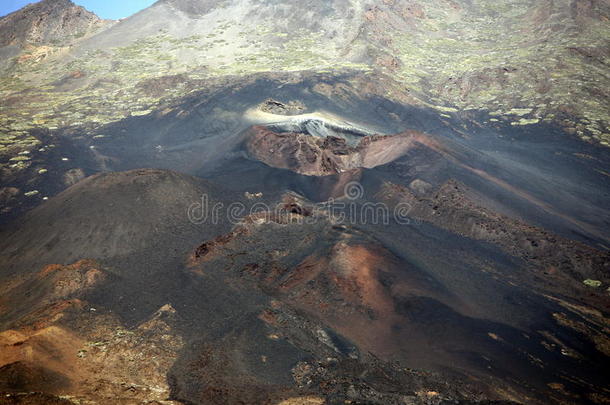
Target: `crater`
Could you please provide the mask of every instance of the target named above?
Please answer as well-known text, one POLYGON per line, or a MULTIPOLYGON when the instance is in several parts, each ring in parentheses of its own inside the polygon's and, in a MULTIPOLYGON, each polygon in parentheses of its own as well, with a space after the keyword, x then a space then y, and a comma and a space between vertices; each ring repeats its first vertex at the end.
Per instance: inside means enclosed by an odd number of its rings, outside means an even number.
POLYGON ((285 112, 287 105, 268 99, 265 103, 247 111, 244 117, 254 125, 245 133, 245 148, 249 156, 272 167, 290 170, 300 174, 315 176, 323 176, 346 172, 358 168, 370 168, 391 162, 407 151, 412 145, 414 139, 421 135, 413 131, 399 134, 387 135, 379 131, 346 121, 335 115, 327 112, 317 112, 288 116, 270 111, 285 112))
POLYGON ((306 120, 302 121, 287 121, 264 126, 260 125, 251 127, 246 135, 245 146, 249 156, 272 167, 291 170, 297 173, 312 176, 323 176, 341 173, 360 168, 372 168, 394 161, 408 151, 422 135, 415 132, 409 132, 393 135, 379 135, 360 130, 354 127, 335 125, 321 125, 320 121, 306 120))
POLYGON ((337 123, 322 119, 303 117, 297 117, 285 121, 267 124, 266 127, 272 131, 278 133, 298 133, 320 138, 337 138, 345 140, 348 145, 354 147, 365 137, 374 135, 377 133, 345 123, 337 123))
POLYGON ((264 112, 273 114, 282 115, 287 115, 287 116, 303 114, 306 110, 306 106, 300 101, 292 101, 285 103, 272 99, 266 99, 259 107, 259 109, 264 112))

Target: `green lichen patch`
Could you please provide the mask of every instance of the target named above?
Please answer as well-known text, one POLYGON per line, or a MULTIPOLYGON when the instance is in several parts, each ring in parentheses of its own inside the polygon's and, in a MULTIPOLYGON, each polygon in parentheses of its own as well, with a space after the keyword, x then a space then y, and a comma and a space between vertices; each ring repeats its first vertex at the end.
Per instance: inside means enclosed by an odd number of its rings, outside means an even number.
POLYGON ((601 287, 602 283, 602 282, 598 280, 587 279, 582 282, 586 285, 586 286, 594 288, 598 288, 601 287))

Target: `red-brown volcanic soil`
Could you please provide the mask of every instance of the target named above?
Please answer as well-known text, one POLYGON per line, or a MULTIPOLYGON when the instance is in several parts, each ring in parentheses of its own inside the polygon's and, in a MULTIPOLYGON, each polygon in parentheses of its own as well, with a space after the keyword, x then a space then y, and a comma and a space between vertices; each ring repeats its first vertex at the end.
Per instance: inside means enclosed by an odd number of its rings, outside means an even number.
POLYGON ((275 132, 263 126, 254 126, 247 133, 246 148, 250 156, 272 167, 286 169, 305 175, 316 176, 322 176, 339 173, 358 168, 373 168, 393 161, 402 155, 416 143, 428 143, 433 142, 424 135, 415 131, 410 131, 395 135, 375 135, 364 137, 354 146, 350 146, 344 138, 331 136, 323 138, 304 133, 281 133, 275 132))

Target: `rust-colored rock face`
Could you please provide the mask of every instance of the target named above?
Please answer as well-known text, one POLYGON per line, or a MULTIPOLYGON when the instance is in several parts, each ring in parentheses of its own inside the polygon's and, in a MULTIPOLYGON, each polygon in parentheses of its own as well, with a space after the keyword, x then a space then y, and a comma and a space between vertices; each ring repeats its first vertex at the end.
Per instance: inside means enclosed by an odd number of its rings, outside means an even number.
POLYGON ((83 260, 70 265, 48 265, 10 288, 1 290, 3 299, 20 305, 0 306, 0 320, 2 327, 0 334, 0 390, 8 393, 5 398, 35 403, 61 403, 55 396, 70 393, 72 397, 94 402, 115 401, 120 397, 123 401, 166 400, 170 392, 165 376, 183 343, 171 325, 175 310, 169 305, 165 305, 145 321, 130 331, 126 330, 116 316, 100 309, 101 313, 82 298, 107 282, 107 274, 96 261, 83 260), (36 402, 36 396, 24 396, 20 393, 42 391, 50 397, 36 402))
POLYGON ((610 335, 610 83, 610 0, 159 0, 129 17, 105 21, 69 0, 32 0, 19 11, 0 17, 0 405, 336 405, 609 405, 610 335))
POLYGON ((359 168, 372 168, 389 163, 401 156, 417 142, 426 142, 425 135, 414 131, 393 135, 376 135, 364 136, 351 145, 346 139, 336 136, 320 137, 306 133, 288 132, 276 132, 263 126, 255 126, 249 130, 246 141, 246 147, 250 156, 272 167, 287 169, 297 173, 312 176, 323 176, 340 173, 359 168))
MULTIPOLYGON (((608 353, 605 287, 608 258, 604 252, 502 214, 490 197, 457 181, 432 176, 435 168, 453 165, 456 176, 467 172, 472 185, 484 180, 531 203, 541 202, 465 158, 467 152, 440 138, 414 131, 392 136, 368 136, 358 139, 275 132, 261 126, 247 141, 293 137, 337 158, 337 166, 358 155, 360 167, 334 176, 302 176, 287 170, 281 172, 337 196, 337 200, 318 204, 293 191, 278 193, 248 185, 248 191, 237 193, 169 171, 147 170, 102 174, 83 180, 30 215, 28 224, 53 227, 58 236, 14 231, 3 243, 7 246, 4 260, 22 271, 4 274, 0 288, 0 391, 14 400, 36 400, 30 392, 43 391, 47 403, 68 398, 96 403, 148 401, 205 404, 269 403, 274 404, 319 400, 364 403, 429 405, 445 400, 468 405, 491 399, 546 405, 548 395, 554 404, 582 389, 591 398, 604 398, 600 377, 589 368, 604 366, 604 359, 589 357, 591 352, 608 353), (358 217, 342 217, 331 205, 343 203, 346 210, 385 209, 391 214, 399 205, 408 206, 409 223, 358 217), (83 252, 103 252, 103 260, 80 259, 66 265, 54 259, 54 245, 83 258, 83 252), (220 203, 220 213, 201 223, 188 218, 194 203, 203 211, 202 193, 210 207, 220 203), (353 199, 343 186, 356 181, 372 190, 353 199), (39 247, 28 263, 13 254, 29 244, 39 247), (244 209, 243 217, 228 222, 221 211, 230 206, 244 209), (531 375, 536 387, 506 378, 506 374, 531 375), (379 175, 393 169, 395 182, 371 178, 372 171, 379 175), (563 384, 554 377, 557 369, 565 370, 573 385, 563 384), (128 251, 115 243, 116 233, 132 240, 128 251), (387 161, 387 165, 374 170, 364 167, 387 161), (594 366, 581 366, 588 357, 594 366)), ((263 168, 279 177, 279 170, 263 168)))
POLYGON ((338 241, 327 250, 308 256, 287 275, 282 275, 282 281, 265 279, 265 282, 276 286, 281 295, 286 297, 291 304, 311 313, 316 313, 329 325, 356 344, 362 351, 374 353, 385 358, 400 357, 403 350, 401 337, 394 327, 408 322, 397 311, 401 300, 411 296, 432 296, 440 298, 440 294, 434 291, 433 286, 415 272, 409 272, 409 266, 380 245, 372 243, 363 244, 346 241, 338 241))
MULTIPOLYGON (((509 218, 477 203, 476 196, 463 185, 451 180, 436 188, 420 179, 411 182, 412 190, 387 183, 382 185, 376 198, 392 207, 397 204, 409 204, 410 216, 466 238, 484 241, 518 260, 520 264, 492 268, 480 260, 478 251, 458 253, 452 260, 460 261, 467 255, 471 268, 461 275, 448 273, 433 277, 417 265, 395 253, 378 240, 350 226, 337 225, 326 211, 316 210, 305 201, 293 195, 284 195, 276 211, 249 216, 231 232, 205 243, 195 251, 190 262, 190 273, 206 282, 220 275, 239 293, 259 288, 274 299, 257 316, 267 327, 267 338, 273 341, 296 339, 302 344, 294 325, 295 312, 321 322, 320 326, 306 325, 321 343, 335 352, 356 357, 368 352, 380 359, 398 361, 434 369, 440 363, 459 364, 462 371, 472 378, 482 378, 494 387, 487 395, 516 398, 521 396, 499 380, 490 380, 476 366, 457 354, 476 350, 497 365, 500 361, 493 345, 528 345, 532 338, 504 328, 494 321, 498 315, 492 315, 495 304, 485 303, 476 297, 480 292, 472 290, 472 297, 454 293, 459 279, 475 277, 477 272, 491 272, 492 278, 508 280, 516 288, 520 280, 547 294, 575 294, 588 305, 600 307, 600 295, 590 296, 582 284, 575 293, 574 289, 584 277, 604 277, 608 263, 607 254, 509 218)), ((560 324, 587 334, 591 344, 603 352, 608 342, 600 328, 606 321, 600 312, 585 315, 595 327, 589 327, 566 319, 560 312, 552 315, 560 324)), ((532 356, 547 358, 543 350, 553 350, 546 340, 551 339, 564 356, 576 359, 584 356, 550 331, 540 330, 544 349, 532 356)), ((291 370, 297 381, 316 381, 315 365, 303 363, 291 370)), ((584 315, 585 307, 577 308, 560 299, 556 304, 584 315)), ((216 376, 212 383, 234 382, 226 377, 216 376)), ((525 370, 531 365, 513 363, 510 367, 525 370)), ((427 140, 427 146, 442 151, 438 144, 427 140)), ((441 257, 445 254, 437 248, 431 254, 441 257)), ((337 376, 324 373, 326 379, 333 380, 337 376)), ((452 267, 446 262, 441 267, 452 267)))

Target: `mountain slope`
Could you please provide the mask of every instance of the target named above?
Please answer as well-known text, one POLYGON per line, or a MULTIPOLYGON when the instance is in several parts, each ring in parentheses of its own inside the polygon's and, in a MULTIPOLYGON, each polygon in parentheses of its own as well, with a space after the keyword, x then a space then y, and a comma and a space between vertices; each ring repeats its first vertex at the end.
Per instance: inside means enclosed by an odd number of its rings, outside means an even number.
MULTIPOLYGON (((455 118, 492 130, 505 124, 543 134, 548 126, 562 128, 567 139, 579 138, 596 145, 607 145, 609 133, 608 100, 604 88, 608 87, 608 31, 609 5, 603 1, 562 0, 538 2, 520 0, 484 1, 375 1, 289 2, 242 0, 220 3, 197 0, 161 1, 135 15, 95 32, 96 18, 66 2, 44 1, 2 19, 10 43, 27 43, 30 30, 38 40, 63 33, 66 44, 46 44, 22 49, 14 45, 0 47, 4 67, 0 76, 0 167, 0 179, 16 188, 38 176, 31 173, 34 164, 28 155, 56 141, 51 138, 68 134, 88 138, 104 135, 102 127, 132 116, 143 116, 184 103, 193 93, 212 94, 230 83, 279 78, 287 83, 308 76, 337 80, 349 73, 359 93, 379 97, 372 109, 385 105, 405 104, 425 108, 442 119, 455 118), (35 21, 32 10, 43 19, 42 34, 32 28, 35 21), (93 24, 82 39, 69 36, 75 31, 93 24), (63 17, 70 21, 61 32, 63 17)), ((409 129, 404 117, 393 117, 400 126, 395 132, 409 129)))
POLYGON ((610 281, 610 149, 608 145, 608 43, 610 3, 606 0, 304 0, 163 0, 117 23, 102 21, 67 0, 45 0, 0 20, 5 40, 0 47, 0 403, 142 403, 315 405, 354 403, 388 405, 608 404, 610 281))
POLYGON ((235 195, 208 182, 158 169, 96 175, 79 183, 32 212, 19 229, 3 234, 0 282, 0 381, 9 381, 0 390, 11 394, 34 391, 103 403, 104 399, 159 400, 163 394, 179 402, 203 404, 250 403, 279 403, 290 398, 314 397, 331 403, 350 401, 380 404, 432 404, 444 401, 460 404, 484 404, 491 399, 536 404, 604 398, 603 372, 608 366, 604 291, 592 289, 581 283, 580 277, 607 273, 608 255, 515 222, 504 221, 463 186, 452 182, 423 194, 420 202, 406 189, 386 183, 369 199, 341 198, 338 202, 365 206, 384 200, 413 203, 412 217, 427 223, 402 224, 394 220, 341 223, 338 209, 316 205, 293 192, 270 195, 235 195), (210 216, 201 223, 193 223, 186 212, 191 203, 200 199, 204 192, 210 204, 222 203, 217 222, 210 216), (520 249, 506 249, 506 237, 519 240, 520 249), (563 250, 570 263, 560 263, 563 250), (237 211, 228 202, 244 204, 237 211), (228 224, 230 212, 240 215, 228 224), (504 226, 513 236, 501 236, 504 226))
POLYGON ((22 9, 8 15, 0 19, 0 47, 11 46, 25 47, 29 45, 56 45, 65 43, 72 38, 82 37, 91 33, 107 23, 100 19, 96 15, 73 3, 69 0, 43 0, 43 1, 31 4, 22 9))
MULTIPOLYGON (((50 107, 46 113, 31 110, 47 128, 80 122, 81 118, 65 115, 57 107, 67 102, 80 105, 110 97, 125 112, 146 110, 160 102, 158 97, 128 97, 133 93, 119 91, 127 86, 136 90, 141 79, 186 73, 182 83, 195 79, 214 80, 232 75, 245 75, 257 72, 356 69, 372 75, 389 74, 400 86, 388 95, 395 100, 410 94, 414 101, 438 108, 441 112, 470 110, 486 112, 489 120, 505 120, 516 125, 530 125, 542 121, 560 123, 571 134, 590 141, 608 142, 607 98, 595 88, 607 86, 607 42, 609 7, 607 2, 562 0, 541 3, 516 0, 464 2, 434 1, 348 1, 283 3, 248 0, 214 3, 196 0, 161 1, 75 47, 69 57, 61 53, 46 63, 20 66, 19 79, 33 79, 36 85, 49 84, 74 71, 93 76, 80 82, 80 94, 45 93, 43 97, 50 107), (99 93, 89 86, 101 80, 120 86, 105 85, 99 93)), ((98 108, 94 122, 117 120, 118 115, 98 108)), ((7 83, 3 88, 3 95, 15 95, 27 87, 7 83)), ((187 87, 175 86, 164 95, 171 98, 185 94, 187 87)), ((29 109, 19 102, 20 111, 29 109)))

